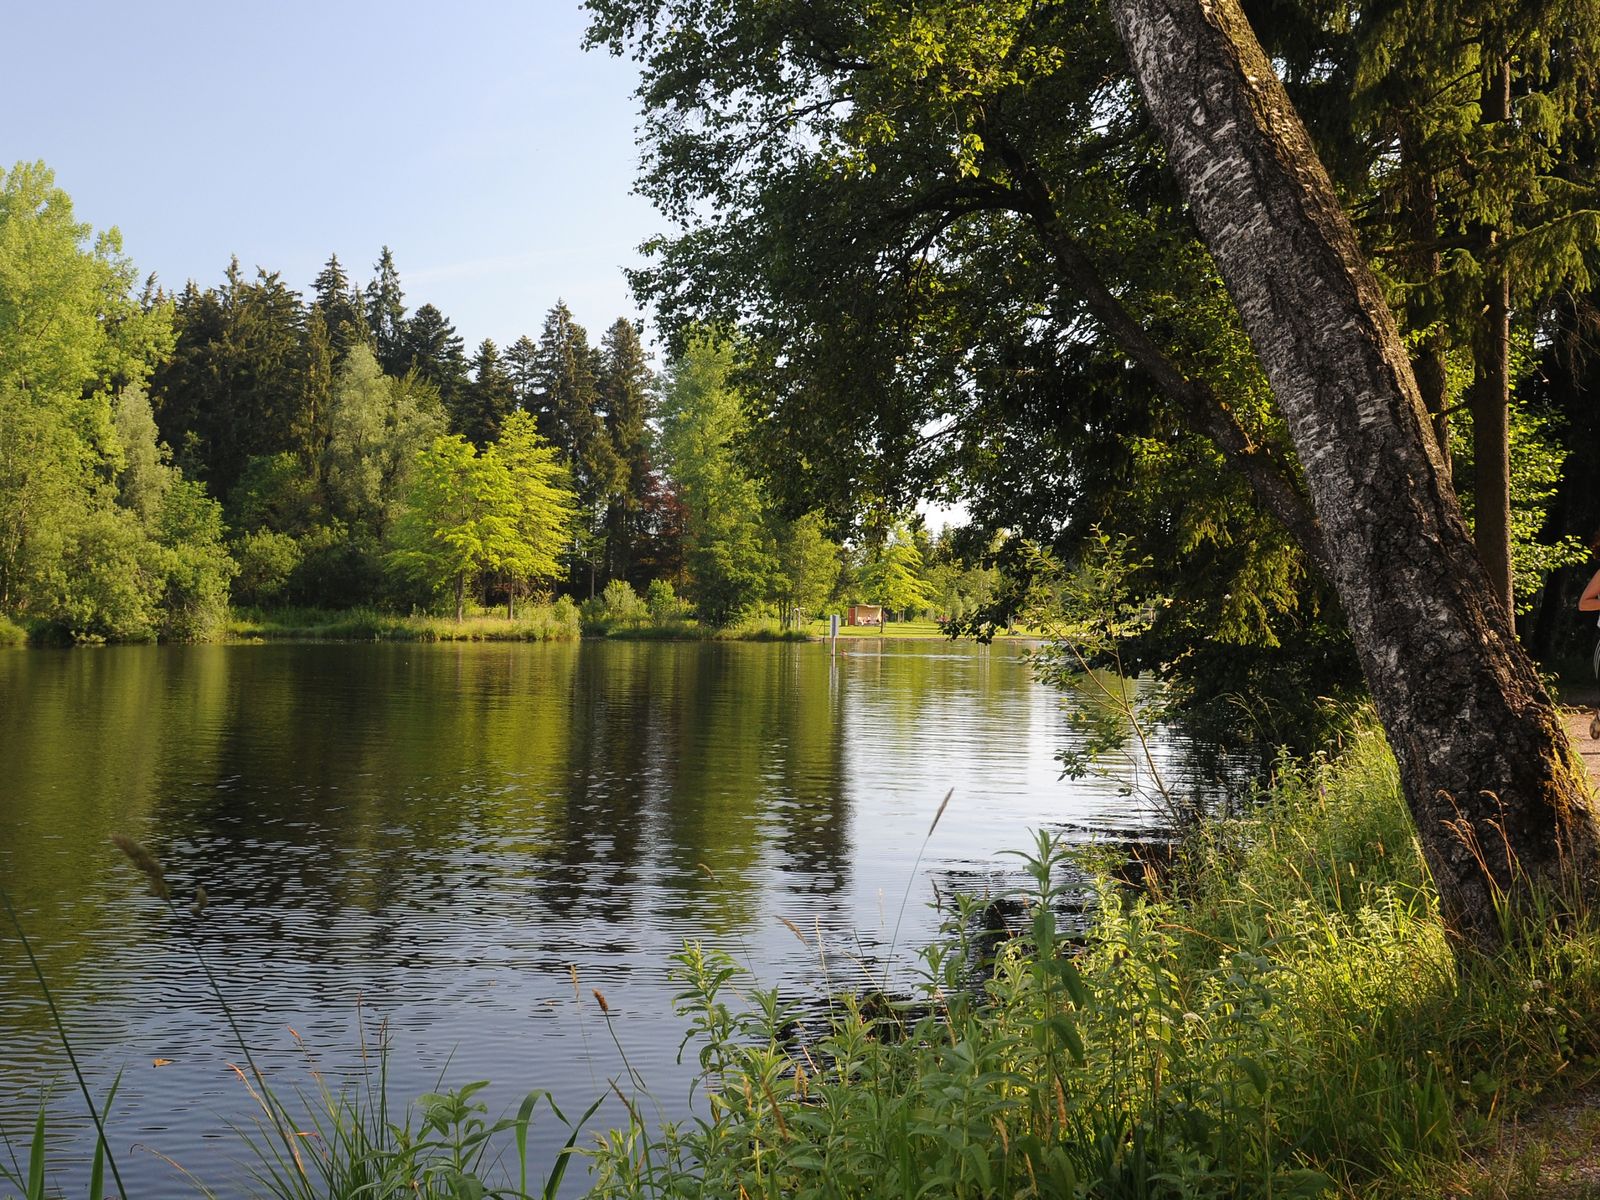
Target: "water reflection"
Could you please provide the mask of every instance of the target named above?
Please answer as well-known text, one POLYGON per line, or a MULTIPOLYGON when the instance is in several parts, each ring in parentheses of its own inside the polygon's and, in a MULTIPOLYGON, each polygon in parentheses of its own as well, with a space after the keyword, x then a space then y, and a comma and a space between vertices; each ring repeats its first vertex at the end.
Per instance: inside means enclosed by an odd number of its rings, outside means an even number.
MULTIPOLYGON (((690 936, 725 944, 774 981, 814 989, 822 979, 778 917, 837 939, 840 963, 881 952, 903 895, 909 899, 903 945, 925 937, 930 877, 995 876, 997 856, 1039 824, 1136 822, 1108 783, 1060 784, 1054 754, 1066 732, 1057 697, 1035 686, 1015 653, 1004 648, 861 642, 834 659, 825 646, 617 643, 535 646, 332 645, 132 648, 0 653, 0 880, 16 900, 97 1088, 127 1070, 112 1123, 117 1146, 147 1145, 212 1179, 235 1174, 225 1122, 249 1122, 250 1100, 225 1067, 238 1056, 195 961, 204 953, 268 1073, 304 1084, 303 1038, 335 1073, 354 1061, 358 1002, 394 1030, 396 1089, 408 1096, 447 1080, 496 1079, 495 1103, 511 1103, 531 1086, 552 1087, 580 1111, 618 1068, 586 989, 605 989, 634 1063, 678 1106, 684 1093, 665 961, 690 936), (182 884, 204 882, 213 904, 201 921, 166 913, 106 842, 114 830, 145 839, 182 884), (914 881, 912 866, 938 800, 953 785, 957 793, 914 881)), ((0 935, 0 1120, 13 1135, 31 1119, 42 1084, 57 1079, 51 1108, 76 1113, 43 1006, 14 937, 0 935)), ((172 1194, 174 1174, 154 1152, 133 1153, 124 1176, 142 1194, 172 1194)), ((64 1124, 60 1153, 80 1156, 85 1142, 64 1124)), ((547 1127, 545 1154, 565 1136, 547 1127)))

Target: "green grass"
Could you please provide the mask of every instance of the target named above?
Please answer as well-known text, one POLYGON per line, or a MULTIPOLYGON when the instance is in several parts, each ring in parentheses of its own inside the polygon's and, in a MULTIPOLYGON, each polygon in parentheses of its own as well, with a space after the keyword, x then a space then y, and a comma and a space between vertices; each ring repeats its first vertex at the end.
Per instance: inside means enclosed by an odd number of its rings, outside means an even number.
POLYGON ((28 639, 28 631, 24 628, 0 613, 0 647, 10 647, 26 645, 28 639))
POLYGON ((1101 881, 1101 906, 1085 942, 1062 938, 1054 913, 1070 851, 1045 837, 1025 860, 1032 882, 1027 934, 1002 948, 992 978, 973 990, 971 916, 952 922, 953 940, 926 951, 921 992, 899 1017, 843 996, 826 1028, 796 1043, 791 1009, 722 956, 690 945, 679 958, 680 1010, 691 1023, 710 1103, 696 1122, 653 1129, 637 1124, 608 1135, 596 1158, 596 1195, 609 1197, 1042 1196, 1144 1197, 1441 1196, 1473 1192, 1467 1158, 1542 1093, 1589 1077, 1600 1049, 1600 925, 1586 914, 1566 923, 1532 919, 1497 957, 1458 964, 1440 921, 1383 739, 1369 729, 1357 733, 1337 764, 1282 769, 1275 790, 1252 817, 1212 827, 1185 849, 1172 876, 1138 895, 1101 881))
POLYGON ((584 623, 584 635, 619 640, 802 642, 814 640, 804 629, 783 628, 775 618, 749 618, 724 627, 709 626, 687 616, 662 620, 612 621, 603 619, 584 623))
POLYGON ((552 605, 528 606, 515 620, 491 613, 472 613, 459 622, 450 617, 397 615, 373 609, 330 610, 306 609, 236 610, 225 633, 229 640, 286 639, 311 640, 443 642, 541 641, 577 638, 579 632, 574 610, 565 615, 552 605))
MULTIPOLYGON (((287 640, 449 642, 538 641, 576 639, 581 634, 575 608, 556 605, 528 605, 514 621, 492 612, 471 612, 461 621, 439 616, 404 616, 370 608, 339 610, 300 608, 235 610, 224 635, 232 641, 287 640)), ((687 617, 657 622, 627 622, 589 621, 580 626, 582 636, 627 640, 683 640, 808 641, 812 638, 803 630, 783 629, 773 619, 751 619, 723 628, 709 627, 687 617)))

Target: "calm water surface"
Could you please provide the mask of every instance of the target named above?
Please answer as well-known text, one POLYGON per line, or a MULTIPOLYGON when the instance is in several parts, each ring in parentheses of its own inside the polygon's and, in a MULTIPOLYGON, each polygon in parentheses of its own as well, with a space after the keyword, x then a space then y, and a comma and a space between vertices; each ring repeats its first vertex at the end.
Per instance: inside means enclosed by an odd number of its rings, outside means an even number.
MULTIPOLYGON (((398 1096, 488 1077, 496 1113, 538 1086, 580 1111, 623 1069, 588 989, 603 990, 628 1055, 668 1112, 682 1112, 691 1080, 674 1062, 682 1028, 671 1013, 667 957, 691 938, 729 948, 770 983, 810 994, 827 985, 820 964, 778 920, 824 934, 833 985, 856 985, 883 968, 903 896, 909 898, 897 945, 916 945, 932 931, 931 888, 1002 886, 1015 874, 1001 852, 1027 845, 1031 828, 1067 824, 1111 830, 1148 821, 1108 781, 1060 782, 1054 755, 1069 738, 1059 696, 1034 684, 1017 647, 860 641, 832 660, 825 645, 604 643, 552 645, 287 645, 0 652, 0 880, 17 903, 97 1092, 123 1072, 110 1130, 130 1188, 139 1198, 192 1194, 167 1157, 215 1184, 239 1177, 229 1123, 250 1124, 253 1102, 226 1065, 239 1058, 184 933, 107 840, 123 831, 154 847, 180 893, 204 883, 211 908, 191 929, 262 1066, 282 1090, 313 1087, 312 1065, 336 1078, 357 1063, 361 1031, 387 1021, 398 1096), (914 876, 913 863, 936 807, 948 788, 955 794, 914 876)), ((75 1091, 15 937, 0 928, 0 1125, 24 1145, 43 1092, 59 1115, 57 1159, 80 1163, 87 1147, 75 1091)), ((536 1149, 546 1158, 565 1136, 548 1121, 536 1149)), ((625 1118, 614 1099, 600 1119, 625 1118)))

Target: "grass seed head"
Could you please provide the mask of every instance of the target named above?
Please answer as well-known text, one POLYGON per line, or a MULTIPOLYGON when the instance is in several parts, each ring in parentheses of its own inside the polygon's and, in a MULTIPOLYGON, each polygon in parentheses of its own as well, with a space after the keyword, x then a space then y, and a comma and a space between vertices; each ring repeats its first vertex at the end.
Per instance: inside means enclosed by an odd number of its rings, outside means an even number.
POLYGON ((147 879, 153 896, 165 901, 171 900, 171 890, 165 879, 163 868, 157 859, 145 846, 122 834, 113 834, 111 838, 113 843, 147 879))

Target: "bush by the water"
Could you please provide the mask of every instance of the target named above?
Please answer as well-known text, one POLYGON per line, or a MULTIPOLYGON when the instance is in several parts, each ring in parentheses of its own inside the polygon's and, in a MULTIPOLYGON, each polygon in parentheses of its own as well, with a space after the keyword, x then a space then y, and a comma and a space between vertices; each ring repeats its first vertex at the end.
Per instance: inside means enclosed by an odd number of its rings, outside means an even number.
POLYGON ((688 946, 676 966, 709 1098, 702 1119, 658 1129, 635 1122, 606 1136, 595 1160, 597 1196, 973 1196, 1216 1197, 1445 1194, 1459 1184, 1463 1154, 1489 1127, 1553 1085, 1584 1076, 1600 1043, 1600 931, 1587 915, 1558 924, 1531 917, 1511 948, 1490 959, 1456 959, 1436 909, 1386 745, 1372 730, 1357 734, 1337 764, 1285 770, 1254 815, 1204 831, 1179 855, 1174 871, 1135 894, 1102 878, 1099 908, 1086 939, 1063 937, 1055 916, 1069 850, 1047 837, 1025 861, 1033 880, 1025 934, 1002 946, 987 982, 971 983, 971 919, 954 921, 958 940, 928 949, 920 994, 902 1016, 845 997, 817 1037, 794 1037, 798 1013, 774 992, 756 990, 724 955, 688 946))

